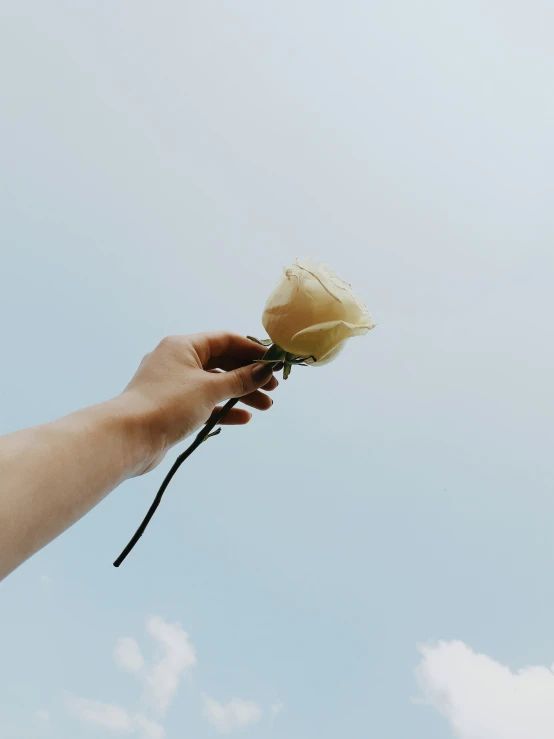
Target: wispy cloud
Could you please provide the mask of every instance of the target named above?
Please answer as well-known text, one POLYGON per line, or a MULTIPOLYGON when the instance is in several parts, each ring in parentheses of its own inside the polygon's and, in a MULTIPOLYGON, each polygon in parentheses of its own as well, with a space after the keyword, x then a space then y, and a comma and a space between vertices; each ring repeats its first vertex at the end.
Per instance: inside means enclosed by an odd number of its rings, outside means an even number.
POLYGON ((136 640, 131 637, 122 637, 117 642, 114 651, 114 660, 118 667, 137 676, 142 682, 144 686, 143 703, 160 716, 164 716, 177 692, 181 677, 197 664, 196 653, 188 635, 179 623, 169 623, 157 616, 149 618, 145 627, 162 651, 151 662, 147 663, 136 640))
POLYGON ((461 739, 551 739, 554 735, 554 669, 543 666, 530 666, 514 671, 484 654, 477 653, 460 641, 442 642, 432 646, 428 645, 419 647, 422 659, 415 672, 421 689, 423 702, 433 706, 448 719, 456 737, 461 739))
MULTIPOLYGON (((167 712, 177 693, 180 681, 197 663, 196 652, 188 634, 179 623, 169 623, 157 615, 147 619, 146 630, 158 647, 158 653, 150 660, 145 658, 137 641, 129 636, 119 638, 112 653, 117 667, 133 675, 144 688, 137 711, 132 711, 120 705, 82 698, 68 698, 67 705, 68 711, 82 722, 114 733, 125 734, 138 734, 141 739, 164 739, 164 727, 159 721, 167 712)), ((224 733, 259 722, 263 712, 260 706, 252 701, 234 698, 224 704, 204 694, 203 699, 204 716, 219 731, 224 733)), ((270 717, 274 719, 283 709, 283 703, 277 702, 270 707, 270 717)))
POLYGON ((138 730, 141 731, 143 739, 164 739, 165 732, 163 726, 156 722, 147 718, 140 714, 136 714, 134 717, 134 723, 138 730))
POLYGON ((67 707, 72 714, 81 721, 89 725, 105 729, 114 733, 131 734, 139 734, 142 739, 164 739, 164 727, 140 713, 132 714, 120 706, 82 698, 68 698, 67 707))
POLYGON ((189 640, 189 636, 179 624, 171 624, 158 617, 151 617, 147 623, 147 630, 163 649, 163 655, 154 661, 152 665, 147 668, 145 677, 147 686, 145 699, 159 715, 164 715, 169 707, 176 693, 181 676, 197 664, 195 649, 189 640))
POLYGON ((48 726, 51 722, 51 718, 50 713, 44 709, 40 709, 35 712, 35 716, 39 722, 43 726, 48 726))
POLYGON ((233 698, 225 705, 223 705, 211 697, 204 695, 204 714, 208 721, 220 732, 224 733, 258 722, 262 715, 262 709, 254 702, 233 698))
POLYGON ((121 637, 118 641, 114 650, 114 657, 116 665, 120 668, 131 673, 136 673, 140 671, 144 665, 144 660, 138 644, 135 639, 128 637, 121 637))
POLYGON ((70 712, 82 721, 90 725, 97 726, 115 732, 131 733, 133 730, 133 722, 131 717, 127 711, 120 706, 82 698, 70 698, 67 705, 70 712))
POLYGON ((163 739, 164 727, 147 716, 151 710, 157 717, 165 715, 176 694, 181 677, 197 663, 195 651, 188 635, 178 623, 168 623, 158 616, 148 619, 145 627, 160 649, 160 653, 150 662, 146 661, 136 640, 131 637, 121 637, 117 642, 114 649, 114 660, 117 667, 136 676, 144 686, 144 690, 139 711, 134 713, 119 705, 82 698, 70 698, 67 702, 68 710, 82 722, 114 732, 126 734, 139 734, 142 739, 163 739))

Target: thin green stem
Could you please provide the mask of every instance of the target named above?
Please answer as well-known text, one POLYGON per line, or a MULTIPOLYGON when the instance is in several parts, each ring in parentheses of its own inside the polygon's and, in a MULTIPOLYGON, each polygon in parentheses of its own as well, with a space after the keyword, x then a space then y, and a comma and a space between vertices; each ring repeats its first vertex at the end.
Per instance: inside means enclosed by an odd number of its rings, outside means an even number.
MULTIPOLYGON (((125 548, 113 563, 116 568, 120 566, 132 550, 143 534, 160 503, 165 491, 173 477, 181 465, 206 439, 217 434, 221 430, 211 433, 214 428, 238 402, 241 398, 231 398, 211 419, 198 434, 188 448, 180 454, 164 479, 149 510, 133 536, 125 548)), ((271 360, 275 365, 284 357, 285 352, 273 344, 267 348, 262 361, 271 360)))
POLYGON ((178 456, 170 470, 164 479, 158 491, 154 500, 142 522, 125 548, 113 563, 113 567, 119 567, 130 553, 143 534, 160 503, 165 491, 173 477, 181 465, 208 437, 214 428, 223 418, 236 404, 240 398, 233 398, 226 403, 221 409, 202 429, 188 448, 178 456))

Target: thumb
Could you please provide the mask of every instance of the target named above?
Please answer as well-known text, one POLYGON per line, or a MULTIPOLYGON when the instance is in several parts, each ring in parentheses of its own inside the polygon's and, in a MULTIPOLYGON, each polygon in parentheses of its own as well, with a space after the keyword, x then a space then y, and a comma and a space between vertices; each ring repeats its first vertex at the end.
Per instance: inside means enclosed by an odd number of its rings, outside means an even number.
POLYGON ((272 365, 263 363, 255 363, 231 371, 211 374, 216 402, 231 398, 241 397, 250 393, 265 385, 271 377, 273 372, 272 365))

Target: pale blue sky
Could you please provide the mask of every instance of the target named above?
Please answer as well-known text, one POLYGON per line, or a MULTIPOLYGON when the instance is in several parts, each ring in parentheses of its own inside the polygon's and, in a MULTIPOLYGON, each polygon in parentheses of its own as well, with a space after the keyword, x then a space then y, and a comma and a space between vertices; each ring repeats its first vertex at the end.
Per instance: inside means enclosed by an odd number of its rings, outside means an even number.
MULTIPOLYGON (((219 735, 203 714, 204 693, 224 705, 233 698, 256 702, 263 716, 236 733, 252 739, 506 739, 508 732, 474 716, 455 682, 461 669, 449 644, 454 639, 512 669, 554 663, 553 419, 554 192, 552 3, 535 0, 442 1, 208 0, 196 2, 0 0, 0 192, 2 379, 0 433, 45 421, 119 393, 144 355, 166 334, 222 328, 261 335, 260 310, 283 265, 306 254, 327 262, 364 297, 379 326, 326 368, 297 370, 277 393, 275 407, 243 429, 227 429, 182 467, 144 539, 118 571, 110 565, 143 515, 175 454, 152 474, 125 484, 90 515, 0 585, 0 736, 4 739, 95 739, 124 735, 79 718, 74 699, 94 700, 141 712, 164 726, 166 739, 208 739, 219 735), (165 718, 155 716, 141 698, 140 678, 117 669, 112 653, 119 637, 135 637, 147 659, 156 647, 145 627, 151 615, 182 624, 196 650, 197 665, 186 672, 165 718), (422 678, 431 705, 422 705, 414 668, 424 659, 417 646, 444 639, 445 671, 422 678), (466 721, 447 720, 455 706, 466 721)), ((508 739, 542 739, 554 735, 554 723, 513 732, 508 739)))

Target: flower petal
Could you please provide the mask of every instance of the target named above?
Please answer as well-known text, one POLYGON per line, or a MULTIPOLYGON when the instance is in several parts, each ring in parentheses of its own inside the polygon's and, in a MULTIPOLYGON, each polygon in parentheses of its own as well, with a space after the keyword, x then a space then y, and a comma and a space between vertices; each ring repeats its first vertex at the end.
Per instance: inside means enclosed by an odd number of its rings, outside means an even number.
POLYGON ((317 361, 321 360, 339 344, 351 337, 365 334, 375 326, 368 315, 367 321, 360 325, 349 323, 345 321, 331 321, 318 324, 297 332, 292 338, 293 351, 301 356, 313 355, 317 361))
POLYGON ((345 340, 336 346, 321 358, 316 361, 309 359, 306 360, 306 363, 314 367, 320 367, 325 365, 336 359, 346 346, 347 340, 345 340))

